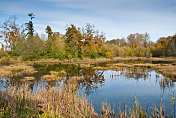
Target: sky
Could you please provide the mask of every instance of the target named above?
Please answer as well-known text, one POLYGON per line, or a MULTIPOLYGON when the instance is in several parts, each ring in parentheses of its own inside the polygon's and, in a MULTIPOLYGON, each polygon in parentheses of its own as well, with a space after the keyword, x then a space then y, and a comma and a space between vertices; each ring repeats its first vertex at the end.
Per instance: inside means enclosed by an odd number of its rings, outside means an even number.
POLYGON ((94 25, 97 30, 104 32, 106 36, 106 40, 109 40, 119 38, 125 38, 131 33, 143 33, 148 32, 150 35, 150 40, 157 41, 159 37, 173 36, 176 32, 176 0, 0 0, 0 24, 9 18, 9 17, 14 16, 18 17, 17 23, 24 24, 30 20, 29 16, 26 15, 31 12, 36 16, 33 20, 35 30, 40 34, 45 34, 45 29, 47 25, 51 26, 52 30, 63 34, 67 31, 65 29, 70 25, 68 24, 73 24, 80 28, 84 27, 88 23, 94 25))

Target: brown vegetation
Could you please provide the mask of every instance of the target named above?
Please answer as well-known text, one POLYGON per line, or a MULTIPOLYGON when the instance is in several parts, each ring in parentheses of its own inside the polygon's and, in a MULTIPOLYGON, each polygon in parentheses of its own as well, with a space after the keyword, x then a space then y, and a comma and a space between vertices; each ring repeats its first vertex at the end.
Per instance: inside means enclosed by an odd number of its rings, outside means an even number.
POLYGON ((35 77, 30 76, 26 76, 28 77, 23 77, 25 78, 21 79, 22 82, 31 81, 35 80, 35 77))
POLYGON ((157 69, 157 71, 165 75, 165 76, 169 76, 168 77, 175 80, 176 76, 176 66, 172 65, 168 65, 164 66, 159 66, 157 69))
POLYGON ((25 74, 29 75, 32 74, 36 73, 37 72, 33 67, 28 65, 29 64, 22 63, 18 63, 16 64, 15 64, 7 66, 1 66, 0 69, 0 77, 4 77, 5 78, 15 76, 19 76, 25 74))
MULTIPOLYGON (((47 117, 45 118, 52 117, 64 117, 69 118, 67 117, 76 118, 113 118, 117 116, 120 118, 147 118, 149 114, 145 113, 144 109, 137 101, 136 96, 134 103, 133 108, 127 110, 127 106, 125 103, 125 98, 124 101, 124 110, 121 110, 121 108, 119 108, 119 112, 115 114, 114 108, 112 109, 110 105, 106 102, 102 104, 102 113, 101 115, 96 113, 90 101, 88 103, 85 95, 85 98, 80 96, 77 91, 63 87, 62 88, 61 90, 58 88, 53 89, 49 88, 50 89, 43 88, 36 90, 34 94, 27 86, 23 86, 23 88, 19 88, 19 89, 15 87, 7 88, 7 92, 6 94, 6 90, 2 91, 0 91, 0 116, 4 117, 12 117, 16 118, 21 117, 42 117, 40 118, 47 117)), ((160 102, 160 106, 159 110, 154 106, 152 116, 155 117, 164 118, 164 115, 162 113, 162 107, 161 100, 160 102)))
POLYGON ((81 98, 77 92, 76 93, 71 90, 65 89, 63 86, 62 90, 59 90, 59 88, 46 90, 48 89, 43 88, 40 90, 36 90, 35 94, 33 94, 26 86, 22 89, 12 88, 8 88, 8 94, 7 92, 8 99, 7 101, 6 96, 5 90, 4 92, 0 92, 0 103, 4 103, 0 107, 3 110, 7 110, 7 106, 9 110, 5 112, 9 112, 10 115, 14 117, 24 117, 26 111, 29 114, 26 114, 27 117, 31 117, 29 111, 33 112, 32 113, 32 116, 42 117, 46 117, 46 113, 48 116, 57 117, 77 117, 81 118, 88 117, 97 117, 97 113, 94 112, 94 109, 91 103, 87 103, 87 100, 82 97, 81 98))

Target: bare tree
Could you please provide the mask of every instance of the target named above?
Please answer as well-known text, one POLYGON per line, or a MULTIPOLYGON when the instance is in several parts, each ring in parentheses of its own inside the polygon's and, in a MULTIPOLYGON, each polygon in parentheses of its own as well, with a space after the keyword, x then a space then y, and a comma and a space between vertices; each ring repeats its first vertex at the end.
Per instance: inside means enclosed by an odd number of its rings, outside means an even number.
POLYGON ((0 25, 0 30, 1 28, 0 33, 0 42, 2 45, 6 45, 5 46, 6 51, 8 49, 12 51, 15 46, 15 43, 18 38, 20 35, 20 34, 24 32, 24 30, 20 30, 23 28, 22 25, 20 26, 16 24, 17 17, 15 16, 13 16, 11 17, 0 25))

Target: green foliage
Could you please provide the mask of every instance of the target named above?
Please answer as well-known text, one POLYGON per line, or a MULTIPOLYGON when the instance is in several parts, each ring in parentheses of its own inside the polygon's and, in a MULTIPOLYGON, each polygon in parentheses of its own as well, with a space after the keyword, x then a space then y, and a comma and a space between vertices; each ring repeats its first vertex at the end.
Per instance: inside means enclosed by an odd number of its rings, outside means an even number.
POLYGON ((33 60, 46 59, 50 58, 59 59, 69 59, 67 60, 76 59, 91 58, 93 59, 101 57, 111 58, 120 56, 123 57, 129 57, 127 56, 134 57, 132 56, 141 57, 146 57, 148 58, 152 56, 161 57, 176 56, 176 36, 161 37, 156 43, 149 41, 150 37, 148 33, 142 34, 137 33, 131 34, 126 38, 119 39, 115 39, 105 42, 105 37, 104 33, 99 33, 99 31, 95 30, 93 25, 86 24, 85 28, 81 29, 72 24, 66 29, 66 34, 63 35, 58 32, 53 32, 51 27, 47 26, 45 30, 48 36, 47 39, 41 38, 38 34, 34 34, 34 31, 32 19, 35 18, 33 13, 29 13, 30 21, 26 25, 27 34, 25 34, 25 30, 20 27, 15 23, 16 19, 14 16, 7 21, 2 24, 0 28, 2 29, 0 36, 1 42, 2 47, 0 51, 0 57, 9 57, 14 59, 33 60))
POLYGON ((44 42, 37 34, 36 36, 30 37, 29 36, 26 40, 24 39, 19 39, 17 51, 17 54, 22 57, 23 60, 33 60, 40 59, 43 55, 45 50, 45 46, 46 47, 44 42))

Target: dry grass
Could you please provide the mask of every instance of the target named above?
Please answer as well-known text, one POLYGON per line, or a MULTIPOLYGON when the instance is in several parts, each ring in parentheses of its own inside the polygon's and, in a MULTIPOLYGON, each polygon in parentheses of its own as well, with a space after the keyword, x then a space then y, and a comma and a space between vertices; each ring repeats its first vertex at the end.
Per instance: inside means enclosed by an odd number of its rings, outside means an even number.
POLYGON ((158 61, 176 61, 176 58, 172 57, 162 58, 150 57, 152 58, 140 57, 114 57, 113 59, 101 58, 97 59, 93 59, 85 58, 82 60, 79 59, 75 61, 76 60, 71 60, 71 62, 65 61, 60 61, 61 64, 92 64, 104 62, 114 61, 118 61, 133 60, 143 60, 158 61))
POLYGON ((14 76, 18 76, 26 74, 28 75, 33 74, 37 72, 33 67, 23 63, 19 63, 17 64, 6 66, 1 66, 0 69, 0 77, 4 77, 5 78, 14 76))
POLYGON ((63 70, 59 72, 55 71, 50 71, 51 76, 52 75, 61 76, 65 76, 66 74, 67 73, 63 70))
POLYGON ((166 65, 164 66, 159 66, 157 69, 157 71, 165 75, 166 76, 170 77, 172 79, 176 79, 176 66, 172 65, 166 65))
POLYGON ((111 68, 109 67, 103 67, 97 66, 99 67, 93 67, 93 69, 98 70, 107 70, 111 68))
POLYGON ((107 64, 107 67, 103 67, 99 66, 97 67, 93 67, 93 69, 102 70, 108 70, 108 69, 112 70, 116 70, 117 71, 122 69, 123 68, 157 68, 157 67, 161 65, 159 64, 152 64, 148 63, 142 64, 134 64, 130 63, 130 64, 121 63, 117 63, 115 64, 107 64))
MULTIPOLYGON (((102 114, 97 114, 94 110, 93 105, 89 102, 88 104, 86 97, 84 98, 79 95, 78 92, 73 89, 63 87, 62 89, 57 88, 53 89, 49 88, 50 89, 43 88, 39 89, 34 93, 26 86, 22 87, 24 88, 20 88, 12 87, 7 89, 7 94, 5 89, 2 93, 0 90, 0 117, 4 115, 6 117, 12 117, 16 118, 23 117, 34 117, 57 118, 55 117, 63 118, 61 117, 68 118, 116 118, 114 117, 123 118, 145 118, 149 117, 147 113, 146 114, 147 107, 146 109, 141 106, 138 102, 136 97, 132 108, 128 108, 127 112, 127 107, 125 99, 124 100, 124 106, 123 111, 120 107, 118 113, 115 113, 114 108, 113 108, 106 102, 102 104, 102 114)), ((158 109, 154 105, 152 116, 155 117, 160 118, 164 118, 163 111, 162 98, 160 101, 160 108, 158 109)))
POLYGON ((117 64, 109 64, 109 66, 111 66, 116 67, 114 66, 121 67, 126 67, 131 68, 136 67, 149 68, 155 68, 161 65, 159 64, 153 64, 149 63, 137 64, 128 63, 130 64, 119 63, 115 63, 117 64))
POLYGON ((57 80, 60 78, 55 75, 45 75, 41 78, 45 79, 54 80, 58 79, 57 80))
POLYGON ((25 78, 21 79, 22 82, 31 81, 35 80, 35 77, 30 76, 26 76, 28 77, 23 77, 25 78))
POLYGON ((80 67, 84 68, 88 68, 92 67, 91 64, 80 64, 80 67))
POLYGON ((127 64, 121 63, 117 63, 115 64, 111 64, 108 66, 117 67, 133 67, 132 64, 127 64))
POLYGON ((92 118, 98 116, 98 114, 94 112, 94 109, 91 103, 87 103, 87 100, 84 98, 79 96, 78 92, 74 92, 63 87, 60 91, 59 88, 46 90, 48 89, 43 88, 39 91, 40 90, 37 90, 34 95, 27 87, 22 88, 24 89, 11 88, 7 89, 8 93, 7 92, 8 98, 8 103, 5 97, 5 92, 0 92, 1 94, 0 98, 0 103, 4 103, 4 105, 0 106, 4 110, 8 107, 10 109, 9 114, 17 118, 23 116, 23 113, 19 114, 24 108, 24 111, 27 107, 27 109, 37 116, 45 114, 45 113, 50 114, 55 114, 55 117, 62 117, 60 116, 67 118, 78 118, 76 117, 83 118, 88 117, 92 118), (23 109, 20 106, 21 104, 23 105, 23 109), (19 107, 21 108, 17 109, 19 107))
POLYGON ((64 78, 62 77, 66 75, 66 72, 63 70, 59 72, 55 71, 50 71, 50 75, 45 75, 41 78, 45 79, 45 81, 49 81, 58 80, 63 80, 64 78))
POLYGON ((134 67, 138 67, 149 68, 155 68, 159 66, 161 64, 154 64, 146 63, 144 64, 133 64, 134 67))
POLYGON ((54 63, 56 64, 61 62, 59 61, 61 60, 55 59, 51 59, 53 58, 49 59, 43 59, 36 61, 31 61, 34 63, 44 64, 45 63, 52 63, 50 64, 54 63))

